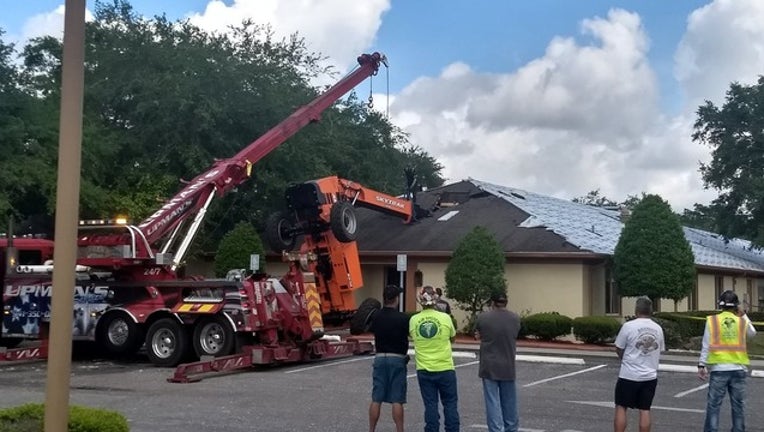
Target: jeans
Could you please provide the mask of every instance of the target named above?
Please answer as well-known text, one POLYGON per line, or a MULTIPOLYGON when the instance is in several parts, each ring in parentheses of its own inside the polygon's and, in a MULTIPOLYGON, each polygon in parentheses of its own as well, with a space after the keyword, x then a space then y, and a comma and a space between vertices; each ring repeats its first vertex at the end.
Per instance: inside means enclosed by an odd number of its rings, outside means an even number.
POLYGON ((728 392, 730 396, 730 402, 732 414, 732 432, 745 432, 745 420, 744 416, 746 379, 747 371, 743 370, 735 370, 733 371, 711 371, 709 381, 707 404, 704 428, 704 432, 717 432, 719 423, 719 414, 724 396, 728 392))
POLYGON ((460 423, 458 411, 458 405, 457 382, 455 370, 451 370, 439 372, 430 372, 423 370, 417 370, 417 378, 425 410, 424 414, 425 422, 424 432, 439 432, 439 398, 443 406, 445 432, 458 432, 460 427, 460 423))
POLYGON ((515 381, 499 381, 483 378, 483 390, 485 402, 487 426, 489 432, 518 432, 519 428, 519 421, 516 388, 515 381))

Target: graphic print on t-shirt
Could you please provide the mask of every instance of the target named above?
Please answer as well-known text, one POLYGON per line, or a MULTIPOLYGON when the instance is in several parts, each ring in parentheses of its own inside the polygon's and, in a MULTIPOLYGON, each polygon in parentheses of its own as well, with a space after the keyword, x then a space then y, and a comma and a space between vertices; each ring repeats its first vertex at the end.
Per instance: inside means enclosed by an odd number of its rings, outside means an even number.
POLYGON ((435 320, 430 318, 426 318, 419 323, 417 330, 418 334, 423 338, 430 339, 436 336, 439 332, 439 323, 435 320))
POLYGON ((659 344, 656 338, 655 330, 650 328, 639 328, 638 333, 637 340, 635 345, 638 350, 643 354, 648 354, 654 351, 659 349, 659 344))

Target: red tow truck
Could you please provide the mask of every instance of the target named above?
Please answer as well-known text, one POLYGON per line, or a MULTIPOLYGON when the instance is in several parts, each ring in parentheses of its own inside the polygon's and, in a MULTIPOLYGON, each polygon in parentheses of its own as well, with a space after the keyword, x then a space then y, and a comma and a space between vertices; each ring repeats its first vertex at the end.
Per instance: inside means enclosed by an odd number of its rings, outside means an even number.
MULTIPOLYGON (((171 381, 189 381, 192 374, 264 364, 301 361, 363 353, 371 350, 370 344, 351 338, 339 340, 324 337, 322 311, 345 310, 351 305, 346 295, 335 296, 335 288, 327 288, 327 280, 338 281, 344 276, 327 277, 332 272, 315 266, 326 261, 324 244, 312 243, 297 252, 284 251, 284 258, 289 264, 289 271, 279 279, 258 273, 239 281, 179 277, 179 268, 213 198, 225 194, 248 179, 255 164, 305 126, 320 119, 321 113, 366 78, 375 75, 386 60, 381 53, 359 55, 357 68, 314 100, 301 108, 231 158, 216 161, 210 169, 196 177, 152 215, 136 226, 117 220, 81 223, 78 241, 78 292, 80 299, 75 304, 75 322, 74 337, 94 340, 110 353, 123 354, 137 351, 144 343, 150 362, 160 366, 175 366, 185 361, 199 359, 204 361, 182 365, 171 381), (342 302, 337 308, 324 302, 342 302)), ((3 304, 3 338, 40 339, 39 327, 47 318, 47 311, 28 319, 35 325, 14 333, 7 325, 19 319, 15 305, 25 301, 23 296, 32 292, 41 310, 49 310, 52 265, 30 268, 31 278, 8 273, 5 277, 3 304)), ((351 219, 335 215, 348 215, 339 205, 330 218, 346 222, 342 232, 352 232, 351 219)))

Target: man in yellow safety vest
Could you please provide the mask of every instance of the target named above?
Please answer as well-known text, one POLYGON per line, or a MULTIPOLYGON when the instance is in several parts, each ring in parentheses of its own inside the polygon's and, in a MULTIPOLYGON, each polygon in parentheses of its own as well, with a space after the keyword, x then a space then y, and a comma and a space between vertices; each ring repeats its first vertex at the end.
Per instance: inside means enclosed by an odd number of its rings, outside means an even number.
POLYGON ((737 295, 729 289, 721 294, 719 301, 720 313, 707 317, 698 367, 698 374, 701 379, 709 379, 704 432, 718 432, 719 412, 725 394, 729 393, 732 412, 732 432, 745 432, 745 390, 748 361, 746 338, 755 336, 756 330, 740 305, 737 295))

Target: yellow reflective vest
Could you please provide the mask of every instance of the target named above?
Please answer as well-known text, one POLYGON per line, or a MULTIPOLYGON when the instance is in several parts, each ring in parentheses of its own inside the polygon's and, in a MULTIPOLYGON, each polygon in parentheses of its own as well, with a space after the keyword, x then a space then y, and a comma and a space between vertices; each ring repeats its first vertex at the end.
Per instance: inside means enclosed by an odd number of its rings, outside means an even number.
POLYGON ((709 352, 707 364, 735 364, 746 365, 750 364, 747 352, 746 340, 747 334, 747 321, 728 311, 725 311, 718 314, 707 317, 707 324, 709 331, 709 352))

